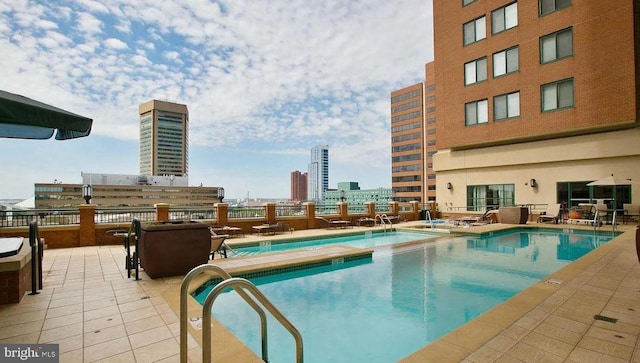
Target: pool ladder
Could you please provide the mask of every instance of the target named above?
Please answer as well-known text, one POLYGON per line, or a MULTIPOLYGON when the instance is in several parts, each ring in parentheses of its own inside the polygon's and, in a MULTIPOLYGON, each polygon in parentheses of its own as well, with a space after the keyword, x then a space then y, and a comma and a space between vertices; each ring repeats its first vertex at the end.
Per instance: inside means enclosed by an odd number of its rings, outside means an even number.
POLYGON ((377 214, 374 219, 376 222, 379 218, 380 221, 380 225, 382 225, 385 232, 387 231, 387 223, 389 226, 389 230, 392 230, 392 223, 391 221, 386 214, 381 214, 383 215, 377 214))
POLYGON ((244 278, 233 278, 230 274, 220 267, 215 265, 203 264, 192 269, 184 278, 181 285, 180 296, 180 363, 188 363, 187 330, 188 311, 187 307, 188 289, 190 282, 196 277, 206 272, 216 272, 223 280, 210 291, 205 300, 202 312, 202 362, 211 362, 211 312, 215 299, 225 290, 231 288, 253 308, 260 317, 262 342, 262 360, 268 363, 267 321, 265 309, 287 330, 292 334, 296 345, 296 363, 303 363, 303 344, 301 334, 266 297, 254 284, 244 278))
POLYGON ((432 219, 431 220, 431 215, 429 210, 424 211, 426 212, 426 218, 428 219, 430 227, 432 228, 430 229, 434 229, 434 225, 432 219))

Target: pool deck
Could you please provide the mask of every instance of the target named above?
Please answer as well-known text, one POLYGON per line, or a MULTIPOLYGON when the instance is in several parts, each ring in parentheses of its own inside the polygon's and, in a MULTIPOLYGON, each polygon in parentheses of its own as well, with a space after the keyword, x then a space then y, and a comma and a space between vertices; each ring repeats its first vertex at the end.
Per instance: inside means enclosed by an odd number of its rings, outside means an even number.
MULTIPOLYGON (((635 251, 635 224, 618 226, 625 233, 456 330, 402 360, 409 362, 640 362, 640 267, 635 251)), ((59 343, 60 362, 179 362, 179 324, 177 310, 177 297, 182 277, 151 280, 142 270, 140 281, 127 277, 124 268, 124 251, 120 245, 46 250, 44 256, 44 287, 38 295, 26 295, 19 304, 0 306, 0 344, 17 343, 59 343)), ((214 263, 234 272, 337 257, 354 253, 354 249, 335 246, 326 248, 242 258, 216 259, 214 263)), ((214 323, 214 334, 219 340, 213 349, 218 362, 257 362, 261 361, 214 323)), ((229 239, 232 248, 239 243, 316 236, 371 230, 371 226, 350 229, 297 231, 270 236, 249 236, 229 239)), ((200 338, 198 331, 190 327, 189 348, 190 361, 201 362, 200 338)), ((503 229, 506 225, 494 224, 451 230, 466 233, 478 233, 503 229)), ((527 226, 556 228, 590 228, 586 227, 532 223, 527 226)), ((424 225, 419 223, 400 223, 397 228, 424 225)), ((194 314, 194 301, 190 301, 190 316, 194 314)))

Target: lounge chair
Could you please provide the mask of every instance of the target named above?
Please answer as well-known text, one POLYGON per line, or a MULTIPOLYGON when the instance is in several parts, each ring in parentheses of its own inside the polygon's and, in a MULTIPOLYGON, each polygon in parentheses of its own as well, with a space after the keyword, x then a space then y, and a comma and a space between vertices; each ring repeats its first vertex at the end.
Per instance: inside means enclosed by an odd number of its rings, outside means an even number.
POLYGON ((268 225, 276 232, 287 232, 287 231, 292 233, 294 231, 293 230, 289 225, 288 223, 280 222, 276 222, 278 223, 268 225))
POLYGON ((377 221, 373 218, 367 217, 363 217, 358 219, 358 226, 362 226, 371 227, 375 226, 376 222, 377 221))
POLYGON ((493 219, 491 215, 499 211, 492 209, 487 209, 482 215, 478 216, 467 216, 459 218, 455 221, 459 224, 478 225, 482 225, 489 224, 493 223, 493 219))
POLYGON ((595 227, 600 227, 603 223, 603 219, 606 219, 607 213, 607 206, 604 204, 579 204, 580 209, 584 211, 582 213, 582 218, 569 218, 566 223, 573 224, 586 224, 591 225, 595 227))
POLYGON ((228 234, 221 235, 214 233, 216 232, 211 228, 211 241, 210 258, 212 261, 215 257, 215 252, 227 259, 227 247, 225 243, 224 243, 226 239, 230 237, 228 234))
POLYGON ((555 224, 557 224, 561 217, 561 204, 549 204, 547 207, 546 211, 541 212, 537 219, 538 224, 539 223, 547 221, 551 221, 555 224))
POLYGON ((351 222, 346 220, 339 220, 327 219, 323 217, 316 217, 316 219, 321 220, 327 223, 328 228, 345 228, 351 225, 351 222))

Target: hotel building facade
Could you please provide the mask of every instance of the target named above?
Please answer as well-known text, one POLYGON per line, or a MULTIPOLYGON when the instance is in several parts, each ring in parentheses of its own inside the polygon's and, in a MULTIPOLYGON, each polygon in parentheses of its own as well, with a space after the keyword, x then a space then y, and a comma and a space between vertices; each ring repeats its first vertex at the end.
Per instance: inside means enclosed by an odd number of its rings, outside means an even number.
POLYGON ((640 181, 640 130, 638 122, 639 46, 638 2, 631 0, 600 1, 552 0, 434 0, 434 48, 437 152, 433 156, 433 168, 436 173, 436 198, 441 211, 478 210, 505 205, 565 203, 570 207, 590 200, 616 198, 616 208, 640 201, 640 186, 586 187, 587 183, 613 174, 617 178, 640 181))
POLYGON ((187 105, 156 100, 152 100, 139 105, 140 127, 140 140, 139 159, 141 175, 172 175, 181 177, 188 175, 188 137, 189 121, 187 105))

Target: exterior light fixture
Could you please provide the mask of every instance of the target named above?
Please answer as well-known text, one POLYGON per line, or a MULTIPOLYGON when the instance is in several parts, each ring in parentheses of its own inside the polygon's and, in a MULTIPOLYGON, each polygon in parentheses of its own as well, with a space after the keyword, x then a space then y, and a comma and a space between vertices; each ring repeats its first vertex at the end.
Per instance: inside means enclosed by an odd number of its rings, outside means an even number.
POLYGON ((219 189, 218 187, 218 196, 220 200, 220 202, 221 204, 225 196, 225 192, 224 188, 220 187, 219 189))
POLYGON ((341 202, 344 202, 345 200, 345 192, 346 191, 342 190, 340 192, 340 198, 341 202))
POLYGON ((530 182, 530 186, 533 188, 537 188, 538 186, 536 179, 531 179, 530 182))
POLYGON ((83 197, 87 205, 88 203, 89 205, 91 198, 92 200, 92 186, 89 184, 85 184, 82 188, 83 193, 83 197))
POLYGON ((448 190, 452 190, 453 188, 453 186, 451 182, 447 182, 446 186, 448 190))

